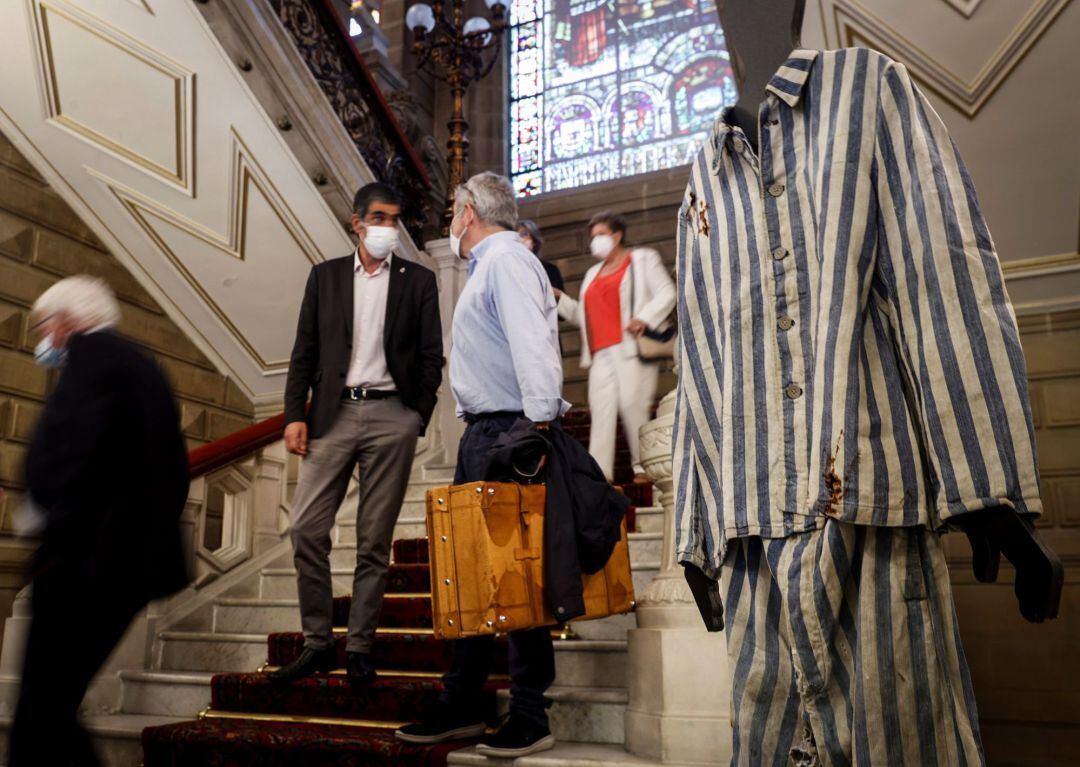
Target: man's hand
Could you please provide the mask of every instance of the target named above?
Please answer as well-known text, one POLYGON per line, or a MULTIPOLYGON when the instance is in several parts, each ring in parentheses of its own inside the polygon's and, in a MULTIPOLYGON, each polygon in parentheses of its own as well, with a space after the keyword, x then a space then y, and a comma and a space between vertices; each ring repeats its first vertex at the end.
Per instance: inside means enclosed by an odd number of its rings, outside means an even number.
POLYGON ((306 422, 300 421, 289 423, 286 427, 284 433, 284 437, 287 450, 291 453, 306 457, 308 450, 308 428, 306 422))
POLYGON ((649 328, 645 323, 638 319, 632 319, 625 329, 635 337, 639 337, 649 328))

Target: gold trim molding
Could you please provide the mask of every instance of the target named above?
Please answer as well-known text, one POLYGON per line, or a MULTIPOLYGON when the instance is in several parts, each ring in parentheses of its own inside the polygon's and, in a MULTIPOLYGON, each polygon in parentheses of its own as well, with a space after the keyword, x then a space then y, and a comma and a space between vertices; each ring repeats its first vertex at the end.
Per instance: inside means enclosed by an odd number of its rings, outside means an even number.
POLYGON ((1080 253, 1063 253, 1052 255, 1040 256, 1002 261, 1001 267, 1007 281, 1021 280, 1044 276, 1080 271, 1080 253))
MULTIPOLYGON (((161 53, 150 48, 103 20, 59 0, 29 0, 34 26, 35 51, 40 71, 46 119, 84 141, 121 160, 194 197, 194 73, 161 53), (52 18, 62 19, 117 49, 141 64, 147 66, 171 79, 173 92, 175 144, 172 163, 165 165, 90 127, 65 111, 60 95, 60 86, 50 25, 52 18)), ((144 2, 132 0, 152 14, 152 9, 144 2)))
POLYGON ((230 129, 233 141, 233 159, 230 179, 228 231, 223 235, 208 228, 91 168, 86 170, 105 185, 141 229, 205 303, 209 310, 260 367, 265 376, 287 371, 288 360, 267 360, 261 355, 168 244, 151 222, 149 217, 159 218, 184 233, 201 241, 228 256, 245 262, 248 225, 249 203, 253 186, 257 190, 309 262, 313 265, 320 263, 323 258, 305 230, 234 129, 230 129))
POLYGON ((970 18, 978 8, 982 4, 983 0, 945 0, 949 5, 966 18, 970 18))
MULTIPOLYGON (((904 63, 916 78, 967 117, 972 119, 1000 87, 1064 8, 1071 0, 1037 0, 972 80, 966 80, 936 59, 933 55, 900 33, 886 21, 871 11, 859 0, 833 0, 834 28, 839 47, 867 46, 884 52, 904 63)), ((962 14, 967 6, 974 12, 980 3, 947 1, 962 14)))

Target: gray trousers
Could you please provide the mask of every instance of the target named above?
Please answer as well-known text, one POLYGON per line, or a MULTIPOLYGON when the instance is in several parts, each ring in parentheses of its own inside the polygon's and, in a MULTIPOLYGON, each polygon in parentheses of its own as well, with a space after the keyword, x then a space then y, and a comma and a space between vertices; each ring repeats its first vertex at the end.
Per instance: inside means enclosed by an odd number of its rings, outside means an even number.
POLYGON ((371 652, 384 594, 394 529, 407 487, 421 424, 420 415, 395 398, 343 402, 333 427, 327 434, 309 442, 307 457, 303 458, 292 507, 291 531, 305 645, 316 650, 332 646, 332 590, 330 565, 331 533, 335 517, 347 491, 354 465, 359 465, 359 500, 357 518, 357 552, 346 651, 371 652))

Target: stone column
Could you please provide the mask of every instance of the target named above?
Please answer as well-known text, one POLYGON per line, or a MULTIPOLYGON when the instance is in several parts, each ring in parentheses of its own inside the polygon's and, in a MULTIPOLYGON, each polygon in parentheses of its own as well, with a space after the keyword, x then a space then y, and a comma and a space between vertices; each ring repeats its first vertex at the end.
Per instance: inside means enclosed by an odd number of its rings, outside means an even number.
POLYGON ((451 332, 454 309, 467 277, 467 262, 451 253, 448 237, 427 242, 425 249, 434 262, 439 286, 439 305, 443 334, 443 346, 446 363, 443 368, 443 380, 439 392, 439 400, 433 421, 438 427, 448 463, 456 461, 458 443, 465 427, 455 414, 455 405, 449 382, 449 359, 452 340, 451 332))
POLYGON ((630 698, 625 717, 626 749, 633 754, 666 763, 701 765, 726 765, 731 757, 730 679, 724 634, 707 632, 675 556, 674 525, 674 495, 671 454, 674 413, 674 391, 661 400, 656 418, 640 428, 641 461, 664 510, 664 541, 660 572, 637 601, 638 628, 628 632, 630 671, 630 698))

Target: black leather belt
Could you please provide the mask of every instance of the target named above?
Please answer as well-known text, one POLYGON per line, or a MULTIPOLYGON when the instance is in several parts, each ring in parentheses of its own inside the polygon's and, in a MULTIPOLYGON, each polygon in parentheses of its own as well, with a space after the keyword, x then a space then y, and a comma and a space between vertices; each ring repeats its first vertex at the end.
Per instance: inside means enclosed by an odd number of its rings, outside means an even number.
POLYGON ((386 399, 398 396, 398 392, 394 391, 367 389, 363 387, 347 387, 343 390, 342 397, 343 400, 367 400, 386 399))
POLYGON ((471 424, 486 420, 499 419, 516 419, 524 417, 524 413, 520 411, 496 411, 476 414, 472 413, 463 413, 463 419, 467 424, 471 424))

